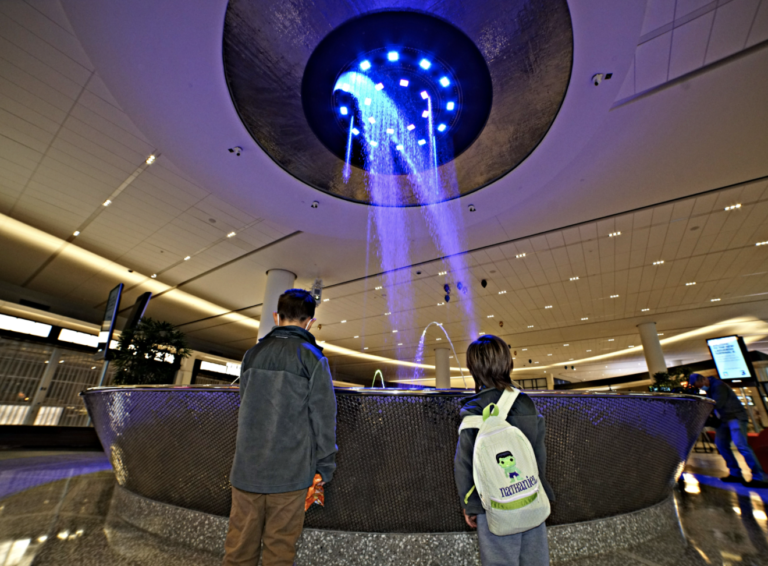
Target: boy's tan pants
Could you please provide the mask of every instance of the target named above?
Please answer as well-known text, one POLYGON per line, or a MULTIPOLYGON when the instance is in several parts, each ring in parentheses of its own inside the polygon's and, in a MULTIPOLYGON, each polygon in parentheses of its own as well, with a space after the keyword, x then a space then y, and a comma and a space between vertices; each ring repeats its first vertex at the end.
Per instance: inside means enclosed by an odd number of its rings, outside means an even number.
POLYGON ((303 528, 306 489, 286 493, 268 494, 259 494, 242 491, 232 487, 232 504, 229 527, 225 545, 224 566, 257 566, 262 549, 261 545, 263 541, 263 566, 293 566, 296 551, 295 547, 303 528))

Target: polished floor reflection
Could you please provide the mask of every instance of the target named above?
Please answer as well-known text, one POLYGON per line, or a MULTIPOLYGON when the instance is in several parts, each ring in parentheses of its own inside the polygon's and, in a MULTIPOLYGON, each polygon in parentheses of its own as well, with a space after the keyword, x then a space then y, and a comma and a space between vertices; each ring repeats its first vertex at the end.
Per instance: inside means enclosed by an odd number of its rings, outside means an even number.
MULTIPOLYGON (((179 566, 220 564, 221 557, 171 545, 149 534, 139 531, 108 514, 115 480, 104 454, 99 452, 28 452, 0 452, 0 566, 55 565, 179 566)), ((562 564, 577 566, 671 566, 676 565, 768 566, 768 527, 766 514, 768 490, 750 490, 740 485, 724 484, 716 478, 727 474, 721 459, 716 454, 694 454, 689 461, 675 494, 683 529, 620 551, 562 564)))

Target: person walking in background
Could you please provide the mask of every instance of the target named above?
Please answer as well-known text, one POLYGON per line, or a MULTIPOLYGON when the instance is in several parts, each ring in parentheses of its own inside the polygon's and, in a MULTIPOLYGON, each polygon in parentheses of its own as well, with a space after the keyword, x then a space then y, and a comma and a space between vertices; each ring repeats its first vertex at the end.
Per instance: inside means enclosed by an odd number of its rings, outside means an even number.
POLYGON ((729 386, 717 377, 709 377, 694 373, 689 376, 689 384, 693 387, 707 392, 707 396, 715 401, 715 414, 721 423, 716 427, 715 444, 720 454, 724 459, 729 470, 729 475, 721 480, 728 483, 743 483, 746 487, 757 488, 768 488, 768 479, 747 440, 747 428, 748 416, 746 411, 737 396, 729 386), (752 473, 752 478, 751 482, 746 482, 739 465, 731 449, 731 441, 744 458, 752 473))
POLYGON ((273 316, 276 327, 244 355, 240 377, 240 404, 235 456, 230 479, 232 486, 232 504, 228 534, 225 543, 224 566, 256 566, 263 552, 263 566, 291 566, 294 562, 297 542, 303 529, 306 494, 316 474, 320 474, 323 484, 331 481, 336 465, 336 403, 328 361, 309 330, 313 326, 316 303, 311 294, 302 289, 290 289, 279 297, 277 311, 273 316))
MULTIPOLYGON (((481 559, 483 566, 544 566, 549 564, 549 555, 546 526, 541 517, 541 523, 526 531, 500 536, 492 532, 494 526, 488 517, 475 485, 473 470, 475 446, 480 430, 462 425, 454 461, 454 475, 466 523, 478 531, 481 559)), ((484 414, 484 409, 493 403, 497 408, 487 412, 493 416, 498 408, 506 405, 503 397, 515 393, 510 375, 513 365, 509 347, 502 339, 491 335, 485 335, 470 344, 467 353, 467 365, 475 381, 477 394, 466 400, 460 414, 463 420, 484 414)), ((520 392, 512 402, 505 421, 521 431, 533 449, 536 462, 527 462, 529 471, 533 468, 538 468, 536 475, 545 493, 538 492, 524 499, 533 501, 539 496, 554 500, 554 493, 546 479, 545 423, 530 397, 520 392)), ((514 454, 506 448, 500 450, 489 467, 499 466, 508 480, 508 486, 501 491, 523 493, 527 483, 534 483, 521 469, 526 451, 515 450, 514 454)), ((513 507, 522 507, 523 499, 514 496, 513 507)), ((509 504, 501 503, 500 508, 511 508, 509 504)), ((545 503, 547 515, 550 506, 545 503)))

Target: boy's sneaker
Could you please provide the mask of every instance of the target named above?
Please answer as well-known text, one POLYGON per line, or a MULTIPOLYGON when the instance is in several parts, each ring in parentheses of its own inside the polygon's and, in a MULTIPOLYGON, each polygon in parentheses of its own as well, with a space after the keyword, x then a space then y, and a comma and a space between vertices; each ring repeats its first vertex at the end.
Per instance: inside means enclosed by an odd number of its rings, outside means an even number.
POLYGON ((720 478, 722 482, 729 483, 743 483, 744 481, 743 477, 733 476, 734 475, 729 475, 723 478, 720 478))
POLYGON ((768 489, 768 481, 760 480, 754 480, 754 479, 748 482, 744 482, 744 486, 749 488, 758 489, 768 489))

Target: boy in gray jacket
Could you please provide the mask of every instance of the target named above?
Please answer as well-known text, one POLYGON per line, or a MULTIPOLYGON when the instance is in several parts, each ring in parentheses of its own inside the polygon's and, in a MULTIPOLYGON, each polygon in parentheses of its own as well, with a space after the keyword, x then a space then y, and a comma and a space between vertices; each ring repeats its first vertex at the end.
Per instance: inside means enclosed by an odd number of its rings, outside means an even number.
POLYGON ((315 300, 308 291, 291 288, 279 297, 277 312, 273 314, 276 327, 245 355, 241 368, 240 387, 240 405, 235 456, 230 479, 232 486, 232 505, 229 529, 225 544, 224 566, 257 565, 263 544, 263 566, 291 566, 294 561, 296 543, 303 529, 305 497, 316 473, 321 475, 323 483, 331 481, 335 467, 336 446, 335 441, 336 403, 328 362, 309 330, 314 322, 315 300))

